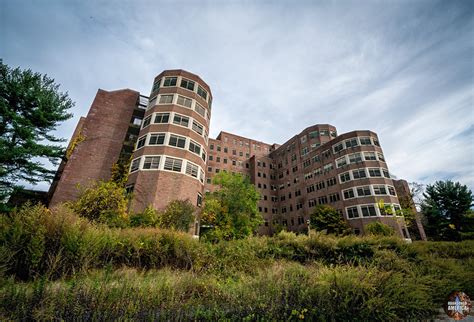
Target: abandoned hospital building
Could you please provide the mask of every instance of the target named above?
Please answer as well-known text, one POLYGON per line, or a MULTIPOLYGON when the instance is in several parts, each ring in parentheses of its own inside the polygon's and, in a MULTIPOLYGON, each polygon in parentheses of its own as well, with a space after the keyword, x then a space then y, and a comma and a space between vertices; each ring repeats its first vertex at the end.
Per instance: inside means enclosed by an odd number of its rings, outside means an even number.
MULTIPOLYGON (((364 234, 364 225, 373 221, 379 221, 394 228, 399 237, 411 238, 400 212, 399 196, 408 194, 409 190, 406 181, 392 179, 377 134, 369 130, 360 130, 339 134, 334 126, 327 124, 315 124, 294 135, 284 144, 270 144, 226 132, 220 132, 216 138, 209 138, 213 96, 210 88, 198 75, 182 70, 166 70, 155 77, 149 97, 129 89, 109 91, 99 89, 86 117, 81 117, 69 144, 73 149, 61 164, 49 192, 50 206, 77 198, 78 194, 77 184, 86 185, 93 181, 110 179, 113 163, 131 160, 126 190, 133 191, 130 211, 141 212, 148 206, 161 210, 174 199, 189 200, 196 206, 201 207, 205 193, 216 189, 212 183, 213 176, 222 171, 247 175, 261 195, 258 208, 264 220, 258 234, 271 235, 277 226, 284 226, 288 231, 307 232, 307 222, 315 205, 326 204, 338 210, 356 234, 364 234)), ((196 222, 196 233, 199 228, 196 222)))

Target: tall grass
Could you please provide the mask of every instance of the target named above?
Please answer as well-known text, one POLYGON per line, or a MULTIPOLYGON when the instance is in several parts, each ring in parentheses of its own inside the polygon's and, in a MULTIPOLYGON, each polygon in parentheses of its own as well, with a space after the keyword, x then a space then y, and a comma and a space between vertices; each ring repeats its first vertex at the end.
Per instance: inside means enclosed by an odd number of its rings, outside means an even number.
POLYGON ((225 241, 215 244, 200 242, 183 233, 152 228, 119 229, 91 223, 79 217, 66 208, 47 209, 42 206, 28 206, 0 218, 0 312, 4 312, 0 319, 69 319, 74 316, 80 319, 263 319, 298 319, 303 317, 318 320, 383 320, 428 318, 434 314, 451 290, 461 290, 474 295, 474 240, 457 243, 435 242, 417 242, 409 245, 394 237, 365 237, 349 236, 341 238, 320 234, 308 236, 284 232, 274 237, 254 237, 241 240, 225 241))

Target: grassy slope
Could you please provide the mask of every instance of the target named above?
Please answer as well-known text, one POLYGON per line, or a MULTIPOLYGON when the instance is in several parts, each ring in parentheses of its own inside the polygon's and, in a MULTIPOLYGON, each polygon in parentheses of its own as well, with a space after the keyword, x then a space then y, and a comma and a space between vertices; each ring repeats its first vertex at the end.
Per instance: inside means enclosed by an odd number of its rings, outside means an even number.
POLYGON ((184 234, 154 229, 113 229, 88 223, 65 209, 59 209, 52 213, 40 206, 22 210, 11 217, 1 217, 0 225, 0 319, 29 318, 47 319, 80 317, 84 319, 143 318, 173 319, 262 318, 272 319, 306 318, 314 320, 368 320, 419 319, 433 316, 451 291, 458 289, 474 295, 474 242, 451 243, 443 242, 419 242, 408 245, 395 238, 365 238, 353 237, 337 238, 323 235, 299 236, 289 233, 283 233, 275 237, 257 237, 239 241, 222 242, 216 245, 201 243, 184 234))

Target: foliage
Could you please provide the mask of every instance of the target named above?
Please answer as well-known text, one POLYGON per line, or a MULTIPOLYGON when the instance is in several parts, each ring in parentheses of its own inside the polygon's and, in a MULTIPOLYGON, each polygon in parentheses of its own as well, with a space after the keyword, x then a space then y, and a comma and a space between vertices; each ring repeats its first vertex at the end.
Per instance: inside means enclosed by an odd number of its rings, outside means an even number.
POLYGON ((158 222, 158 213, 153 207, 149 206, 145 208, 143 212, 130 215, 130 226, 133 227, 156 227, 158 222))
POLYGON ((337 210, 330 206, 324 205, 317 205, 314 209, 310 217, 310 227, 318 231, 325 231, 329 234, 342 235, 350 234, 351 230, 350 227, 343 217, 337 210))
POLYGON ((120 160, 112 165, 111 172, 111 181, 114 182, 123 187, 125 187, 126 184, 128 179, 131 157, 127 160, 120 160))
POLYGON ((164 211, 160 213, 157 219, 157 227, 172 229, 184 231, 189 231, 191 225, 194 221, 195 215, 194 217, 195 208, 189 200, 172 200, 167 206, 164 211))
POLYGON ((205 233, 205 239, 217 241, 223 239, 227 240, 243 238, 254 234, 258 228, 263 222, 263 218, 258 211, 257 204, 260 198, 259 194, 246 176, 239 174, 233 174, 221 172, 213 178, 213 183, 219 186, 219 190, 207 194, 205 200, 201 220, 201 225, 209 225, 213 228, 205 233))
POLYGON ((59 92, 59 85, 55 84, 53 79, 39 73, 35 73, 30 70, 13 69, 9 67, 0 60, 0 189, 2 193, 9 187, 13 186, 15 182, 21 180, 31 183, 35 183, 52 179, 56 171, 45 168, 37 158, 45 158, 55 165, 64 155, 64 147, 53 143, 64 141, 50 133, 55 130, 59 123, 73 117, 67 111, 74 105, 66 93, 59 92))
POLYGON ((73 138, 69 144, 67 149, 66 152, 66 158, 69 159, 76 148, 79 144, 85 140, 85 136, 83 135, 81 131, 74 137, 73 138))
POLYGON ((121 227, 126 226, 128 222, 127 208, 128 202, 126 197, 124 188, 116 183, 111 181, 100 181, 87 188, 79 187, 80 192, 77 200, 70 203, 72 209, 80 215, 90 220, 110 224, 108 225, 121 227))
POLYGON ((125 319, 149 320, 154 319, 212 320, 223 319, 287 320, 301 317, 311 320, 422 320, 434 318, 450 290, 461 289, 469 294, 474 294, 474 241, 450 242, 416 242, 408 244, 395 237, 356 236, 350 235, 344 237, 315 233, 305 235, 283 232, 273 237, 252 237, 215 243, 203 243, 184 233, 153 228, 118 229, 91 222, 76 215, 68 208, 60 207, 49 210, 43 206, 23 206, 10 214, 0 217, 0 320, 35 319, 43 320, 64 319, 94 320, 125 319), (26 281, 19 284, 18 278, 26 281))
POLYGON ((461 237, 461 233, 472 233, 471 227, 462 225, 471 206, 473 201, 472 193, 466 185, 462 185, 458 182, 455 182, 449 181, 438 181, 432 185, 428 185, 424 194, 425 199, 422 205, 422 211, 427 221, 425 228, 427 234, 431 239, 450 240, 459 240, 461 237))
POLYGON ((387 225, 377 221, 374 221, 370 223, 366 225, 365 225, 364 229, 366 233, 376 236, 392 236, 396 233, 395 232, 393 228, 387 225))

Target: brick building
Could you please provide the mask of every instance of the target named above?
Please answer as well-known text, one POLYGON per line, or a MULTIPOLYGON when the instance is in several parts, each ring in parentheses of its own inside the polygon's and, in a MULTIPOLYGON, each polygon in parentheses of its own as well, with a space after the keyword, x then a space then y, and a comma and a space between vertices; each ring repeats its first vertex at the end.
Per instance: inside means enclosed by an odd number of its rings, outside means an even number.
MULTIPOLYGON (((200 208, 205 191, 213 191, 212 176, 221 171, 247 174, 260 193, 261 199, 258 206, 265 222, 260 228, 260 234, 272 234, 277 226, 299 232, 307 231, 307 222, 313 207, 319 204, 327 204, 336 208, 349 223, 355 233, 364 233, 364 225, 372 221, 379 221, 392 226, 401 237, 410 238, 402 216, 397 215, 401 209, 397 194, 397 187, 392 179, 377 134, 367 130, 338 134, 334 126, 327 124, 317 124, 307 128, 281 145, 266 143, 221 131, 216 139, 208 138, 212 107, 212 95, 210 87, 198 76, 182 70, 166 70, 155 78, 149 98, 129 89, 110 92, 99 90, 86 118, 81 119, 71 141, 80 136, 80 144, 70 144, 70 157, 60 165, 57 176, 50 189, 51 205, 77 198, 77 182, 85 186, 92 180, 109 179, 113 163, 131 158, 130 172, 127 189, 133 192, 131 211, 140 211, 150 205, 157 209, 164 208, 172 199, 188 199, 200 208)), ((192 232, 198 233, 199 226, 197 221, 192 232)))

